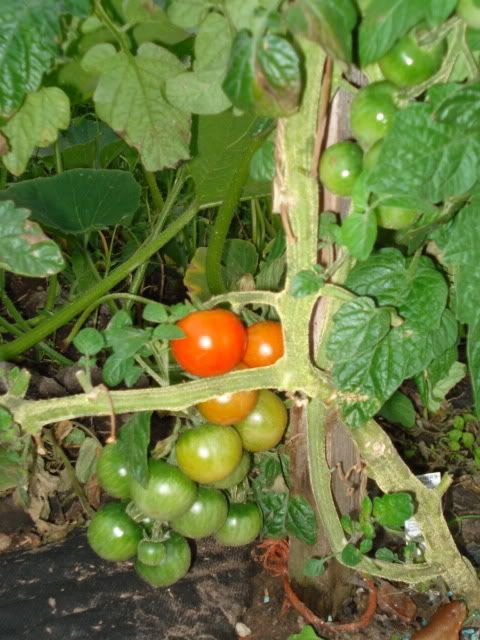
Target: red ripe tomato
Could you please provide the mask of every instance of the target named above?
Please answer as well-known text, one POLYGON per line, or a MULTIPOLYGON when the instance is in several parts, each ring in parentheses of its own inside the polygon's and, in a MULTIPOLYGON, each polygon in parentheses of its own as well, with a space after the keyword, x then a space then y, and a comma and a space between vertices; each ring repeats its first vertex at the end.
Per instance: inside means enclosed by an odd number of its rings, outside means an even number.
POLYGON ((246 329, 238 317, 231 311, 220 309, 193 312, 176 323, 185 332, 185 337, 170 341, 173 355, 181 367, 192 374, 204 377, 223 374, 233 369, 242 359, 245 352, 247 341, 246 329))
POLYGON ((198 404, 197 408, 204 418, 210 423, 222 425, 231 425, 239 422, 249 415, 255 406, 258 398, 258 390, 252 390, 250 391, 242 391, 235 393, 227 393, 198 404))
POLYGON ((282 327, 279 322, 271 321, 263 321, 251 325, 247 330, 247 348, 242 362, 249 367, 260 367, 274 364, 277 360, 283 356, 284 350, 282 327))

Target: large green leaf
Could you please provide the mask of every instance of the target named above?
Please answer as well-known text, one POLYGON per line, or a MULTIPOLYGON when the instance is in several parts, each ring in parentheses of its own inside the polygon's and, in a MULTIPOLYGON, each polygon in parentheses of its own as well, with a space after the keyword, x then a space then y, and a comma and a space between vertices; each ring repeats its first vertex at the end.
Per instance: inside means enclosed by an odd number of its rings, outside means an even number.
POLYGON ((311 545, 315 544, 317 537, 317 524, 315 512, 313 508, 305 497, 300 495, 290 495, 289 497, 285 523, 286 529, 289 533, 307 544, 311 545))
POLYGON ((17 206, 32 210, 32 218, 48 226, 66 233, 85 233, 95 229, 100 229, 118 224, 136 211, 140 203, 140 186, 129 172, 114 170, 74 169, 52 177, 33 179, 13 184, 6 190, 0 193, 0 200, 13 200, 17 206))
MULTIPOLYGON (((189 170, 195 182, 197 197, 201 205, 216 204, 222 201, 249 143, 249 138, 255 130, 256 118, 249 113, 242 116, 234 116, 231 110, 221 114, 213 116, 201 116, 198 120, 196 145, 197 152, 188 165, 189 170)), ((263 182, 259 183, 249 180, 245 186, 242 197, 251 197, 270 194, 271 190, 271 182, 263 182)))
POLYGON ((50 69, 56 55, 60 38, 59 19, 60 15, 68 13, 78 16, 87 16, 91 0, 2 0, 0 8, 0 114, 7 116, 19 107, 26 93, 37 91, 44 73, 50 69))
POLYGON ((366 260, 372 252, 377 236, 377 225, 375 212, 372 209, 364 213, 351 213, 344 221, 340 230, 338 242, 346 247, 351 255, 360 260, 366 260))
POLYGON ((63 269, 64 261, 61 253, 57 245, 45 235, 39 226, 28 219, 30 214, 28 210, 16 208, 12 201, 0 202, 0 264, 1 268, 20 274, 33 277, 39 277, 51 275, 63 269))
POLYGON ((368 295, 382 305, 395 305, 402 321, 396 320, 394 327, 390 329, 390 310, 386 308, 376 308, 372 299, 361 298, 343 305, 334 317, 334 326, 327 345, 327 355, 333 363, 333 374, 344 412, 352 426, 359 426, 369 417, 374 415, 405 379, 419 374, 434 358, 453 345, 456 340, 456 328, 451 315, 445 311, 448 289, 445 279, 427 257, 406 261, 398 250, 390 249, 378 252, 353 269, 347 281, 347 286, 360 296, 368 295))
POLYGON ((6 138, 10 150, 2 156, 3 162, 8 170, 15 175, 21 175, 25 170, 35 147, 46 147, 54 142, 58 138, 59 129, 64 129, 68 127, 70 120, 70 104, 67 95, 61 90, 55 87, 41 88, 38 92, 29 95, 20 109, 0 131, 6 138))
POLYGON ((325 50, 333 57, 350 62, 352 58, 352 31, 357 21, 357 12, 355 4, 352 0, 297 0, 291 6, 287 14, 287 18, 293 31, 304 33, 311 39, 320 43, 325 50))
POLYGON ((359 51, 361 64, 365 66, 381 58, 396 42, 400 38, 425 17, 425 0, 373 0, 368 7, 359 29, 359 51))
POLYGON ((383 143, 379 158, 367 180, 368 186, 374 191, 381 194, 408 195, 435 203, 450 197, 463 195, 472 187, 478 178, 478 170, 480 154, 480 137, 462 126, 438 121, 428 104, 414 104, 396 114, 392 128, 383 143))
POLYGON ((225 77, 232 41, 232 37, 227 19, 216 13, 210 13, 202 23, 195 40, 195 59, 192 71, 185 72, 168 80, 166 86, 166 96, 170 103, 182 111, 200 114, 215 114, 226 110, 231 104, 221 87, 225 77))
POLYGON ((94 94, 96 113, 131 146, 138 150, 145 168, 150 171, 156 171, 168 167, 173 167, 180 161, 189 158, 190 128, 190 116, 171 106, 164 98, 165 85, 168 80, 184 72, 184 68, 180 61, 169 51, 152 43, 145 43, 139 47, 136 56, 117 51, 111 44, 99 44, 92 48, 83 59, 82 64, 85 70, 100 73, 100 79, 94 94))

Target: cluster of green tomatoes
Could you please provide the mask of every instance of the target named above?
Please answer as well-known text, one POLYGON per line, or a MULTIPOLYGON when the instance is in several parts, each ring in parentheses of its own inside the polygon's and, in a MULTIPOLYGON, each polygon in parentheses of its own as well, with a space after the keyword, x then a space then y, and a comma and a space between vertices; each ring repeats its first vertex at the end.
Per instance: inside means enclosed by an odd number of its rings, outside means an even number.
MULTIPOLYGON (((322 155, 319 171, 322 184, 331 192, 337 195, 347 197, 352 196, 355 183, 362 172, 372 170, 378 159, 384 139, 392 124, 395 114, 401 106, 400 92, 428 81, 441 67, 446 51, 446 44, 444 39, 431 44, 420 44, 413 34, 408 34, 398 41, 393 47, 378 63, 385 80, 372 83, 358 91, 353 100, 350 113, 350 127, 356 142, 345 140, 329 146, 322 155)), ((419 213, 413 209, 396 206, 380 206, 375 210, 378 226, 386 229, 399 230, 410 226, 418 219, 419 213)))
MULTIPOLYGON (((265 389, 226 393, 198 404, 196 408, 206 422, 183 431, 178 438, 170 462, 160 459, 150 459, 148 463, 148 481, 144 486, 131 476, 124 451, 118 442, 105 445, 98 460, 96 474, 101 487, 110 495, 121 500, 105 504, 93 517, 88 529, 88 540, 93 550, 104 560, 124 561, 135 557, 135 568, 139 576, 154 587, 168 586, 179 580, 188 572, 191 562, 191 550, 187 540, 213 536, 218 543, 230 546, 249 544, 259 535, 263 524, 261 511, 256 502, 236 499, 248 493, 235 490, 245 479, 251 468, 252 453, 265 451, 276 446, 283 437, 289 417, 282 400, 271 391, 265 389)), ((284 354, 281 323, 270 321, 258 322, 246 328, 236 314, 222 309, 208 311, 195 311, 178 322, 185 336, 171 342, 172 354, 185 370, 194 375, 211 376, 239 368, 271 365, 284 354)))

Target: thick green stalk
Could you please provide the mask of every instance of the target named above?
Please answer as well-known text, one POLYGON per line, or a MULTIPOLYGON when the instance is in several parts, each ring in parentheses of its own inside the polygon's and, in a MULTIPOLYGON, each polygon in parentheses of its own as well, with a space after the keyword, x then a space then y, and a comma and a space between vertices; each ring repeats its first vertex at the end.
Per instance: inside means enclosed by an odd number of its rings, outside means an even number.
MULTIPOLYGON (((6 345, 0 345, 0 360, 8 360, 22 353, 55 331, 69 322, 100 297, 104 295, 120 282, 131 272, 147 260, 179 233, 181 229, 193 219, 197 211, 197 206, 194 202, 191 206, 173 222, 163 232, 144 243, 129 259, 111 273, 103 280, 97 283, 86 292, 22 336, 6 345)), ((173 206, 175 198, 171 197, 165 206, 173 206)))
POLYGON ((209 238, 206 261, 206 274, 208 286, 213 295, 224 293, 226 289, 222 272, 221 261, 228 232, 245 183, 246 183, 249 173, 251 159, 256 150, 262 145, 263 138, 259 136, 250 140, 234 175, 229 189, 223 201, 218 210, 209 238))

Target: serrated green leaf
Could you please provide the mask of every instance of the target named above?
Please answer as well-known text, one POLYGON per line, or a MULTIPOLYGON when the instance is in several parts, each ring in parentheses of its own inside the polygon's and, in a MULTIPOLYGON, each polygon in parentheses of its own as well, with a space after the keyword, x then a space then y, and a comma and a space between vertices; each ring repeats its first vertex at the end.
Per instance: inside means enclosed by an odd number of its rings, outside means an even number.
POLYGON ((480 127, 479 123, 480 111, 480 83, 474 83, 466 85, 446 85, 447 90, 442 101, 437 99, 434 114, 436 119, 447 124, 460 127, 466 131, 479 131, 480 127))
POLYGON ((347 277, 346 286, 358 295, 372 297, 381 305, 387 305, 398 306, 406 297, 409 287, 409 282, 406 272, 404 256, 396 249, 387 248, 376 252, 366 262, 358 264, 351 270, 347 277))
POLYGON ((6 491, 15 487, 22 475, 22 460, 20 455, 15 450, 0 448, 0 492, 6 491))
POLYGON ((354 531, 354 528, 351 516, 350 516, 346 514, 341 516, 340 521, 343 529, 347 535, 352 535, 354 531))
POLYGON ((304 33, 308 38, 317 42, 324 48, 326 52, 334 58, 350 62, 352 58, 352 31, 357 21, 358 16, 355 4, 352 0, 297 0, 289 9, 287 13, 287 19, 294 32, 304 33))
POLYGON ((40 277, 54 274, 62 270, 65 265, 61 252, 57 245, 45 235, 39 225, 29 220, 30 211, 22 208, 16 208, 12 201, 0 202, 0 265, 3 269, 26 276, 40 277))
POLYGON ((181 328, 171 324, 160 324, 153 330, 153 337, 160 340, 169 340, 181 338, 185 337, 185 334, 181 328))
POLYGON ((141 350, 144 345, 149 341, 151 333, 151 329, 143 329, 131 326, 116 328, 108 327, 104 333, 107 346, 111 347, 115 354, 124 359, 131 357, 141 350))
POLYGON ((253 275, 257 269, 258 261, 258 253, 253 243, 245 240, 237 239, 231 239, 226 241, 222 258, 222 263, 224 266, 224 275, 227 287, 231 290, 235 289, 241 277, 247 274, 253 275))
POLYGON ((290 495, 289 497, 286 517, 285 522, 285 527, 288 532, 309 545, 315 544, 317 537, 317 524, 315 512, 311 505, 302 495, 290 495))
POLYGON ((355 566, 360 563, 363 558, 363 556, 359 549, 352 544, 353 543, 348 543, 343 549, 341 555, 342 562, 348 566, 355 566))
POLYGON ((94 438, 87 437, 82 443, 80 447, 78 457, 75 464, 75 474, 79 481, 83 483, 87 482, 93 475, 95 473, 97 458, 101 448, 97 440, 94 438))
POLYGON ((127 360, 121 355, 114 353, 108 357, 102 368, 102 375, 104 383, 109 387, 114 387, 122 382, 127 372, 127 360))
POLYGON ((373 191, 380 194, 401 195, 408 195, 435 203, 448 198, 465 194, 474 184, 478 176, 480 138, 469 130, 437 120, 430 105, 417 103, 399 111, 396 115, 391 128, 383 143, 378 160, 367 178, 367 186, 373 191))
POLYGON ((73 341, 74 345, 79 352, 85 355, 90 356, 96 355, 104 347, 105 343, 104 337, 98 330, 89 327, 81 330, 75 337, 73 341))
POLYGON ((437 26, 443 23, 450 15, 456 7, 458 0, 425 0, 425 9, 426 19, 430 26, 437 26))
POLYGON ((369 537, 360 541, 359 545, 359 549, 360 553, 365 554, 369 553, 373 547, 373 543, 371 538, 369 537))
POLYGON ((351 255, 361 261, 366 260, 372 252, 377 236, 377 225, 375 212, 372 209, 365 213, 352 213, 343 221, 338 238, 338 242, 346 247, 351 255))
POLYGON ((17 206, 22 206, 30 209, 34 219, 52 228, 57 229, 64 233, 81 234, 115 225, 127 219, 139 208, 141 190, 140 186, 129 172, 117 170, 73 169, 51 177, 27 180, 13 184, 6 191, 0 192, 0 200, 13 200, 17 206))
POLYGON ((252 484, 257 503, 262 510, 263 518, 263 535, 266 537, 281 538, 285 537, 286 533, 285 523, 288 503, 288 493, 282 492, 264 491, 262 482, 255 479, 252 484))
POLYGON ((398 530, 402 528, 406 520, 413 516, 415 509, 411 494, 404 492, 397 492, 374 498, 373 507, 373 516, 382 527, 398 530))
MULTIPOLYGON (((121 137, 131 146, 138 150, 144 166, 148 171, 157 171, 166 167, 174 167, 179 161, 189 158, 190 128, 190 116, 179 111, 166 102, 164 95, 166 81, 184 72, 184 67, 174 55, 165 49, 151 43, 144 43, 138 49, 136 56, 131 56, 119 51, 113 55, 111 51, 102 67, 99 82, 94 94, 96 113, 121 137)), ((88 69, 95 51, 90 51, 86 60, 88 69)), ((97 47, 106 47, 110 45, 97 45, 94 49, 98 51, 97 47)))
POLYGON ((322 576, 326 569, 326 563, 325 559, 321 558, 312 558, 305 563, 303 571, 303 575, 310 577, 317 577, 322 576))
POLYGON ((274 145, 272 141, 267 141, 253 154, 250 165, 250 177, 254 180, 260 182, 272 181, 275 173, 274 145))
POLYGON ((389 549, 385 547, 379 547, 375 552, 375 557, 376 559, 388 562, 396 562, 399 560, 398 555, 389 549))
POLYGON ((148 449, 150 441, 150 427, 152 412, 142 412, 134 415, 124 424, 120 430, 118 442, 125 457, 127 467, 132 477, 143 486, 146 486, 148 479, 148 449))
POLYGON ((168 311, 166 306, 160 303, 153 302, 148 304, 144 307, 142 316, 144 320, 151 322, 158 323, 166 322, 169 318, 168 311))
POLYGON ((0 114, 7 116, 20 106, 25 95, 39 89, 43 75, 51 68, 57 51, 60 38, 59 17, 63 14, 69 13, 81 17, 87 15, 90 4, 90 0, 71 0, 67 1, 47 0, 2 0, 0 16, 0 114))
POLYGON ((12 174, 19 176, 24 172, 35 147, 46 147, 54 142, 57 138, 60 130, 68 127, 70 120, 70 103, 68 97, 61 89, 54 87, 47 87, 28 95, 24 103, 17 113, 0 130, 8 142, 9 151, 2 156, 3 163, 12 174))
POLYGON ((296 273, 292 280, 291 295, 294 297, 305 297, 317 293, 323 285, 325 281, 324 276, 320 273, 312 269, 313 270, 306 270, 296 273))
POLYGON ((393 424, 399 424, 408 429, 415 427, 416 415, 414 406, 411 400, 401 392, 396 391, 381 408, 379 414, 393 424))
POLYGON ((228 64, 227 73, 222 86, 225 93, 232 103, 238 108, 244 110, 248 110, 253 104, 254 63, 254 39, 248 30, 241 30, 236 35, 232 46, 230 59, 228 64))

